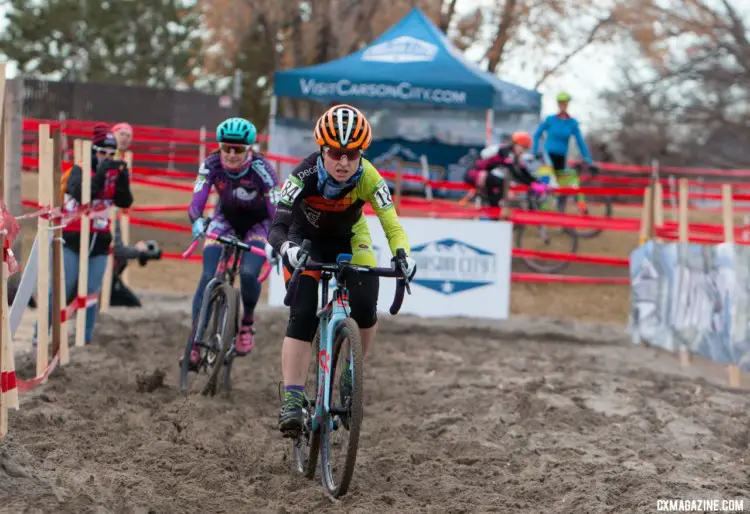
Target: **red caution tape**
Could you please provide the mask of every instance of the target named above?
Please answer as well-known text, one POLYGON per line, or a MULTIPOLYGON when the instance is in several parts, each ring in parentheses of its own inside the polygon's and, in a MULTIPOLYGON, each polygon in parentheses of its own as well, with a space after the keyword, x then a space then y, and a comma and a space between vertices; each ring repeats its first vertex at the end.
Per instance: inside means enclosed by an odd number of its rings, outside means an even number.
POLYGON ((511 255, 516 258, 531 258, 580 263, 603 265, 619 267, 629 267, 629 259, 625 258, 591 255, 573 254, 562 252, 536 251, 520 248, 514 248, 511 255))
MULTIPOLYGON (((28 380, 23 380, 19 378, 17 384, 19 393, 23 393, 27 392, 46 379, 55 369, 59 362, 59 351, 53 358, 43 373, 32 379, 28 380)), ((15 372, 14 374, 14 380, 15 378, 15 372)))
POLYGON ((130 216, 130 224, 160 229, 170 231, 189 233, 191 232, 191 227, 175 223, 135 217, 130 216))
POLYGON ((514 282, 537 283, 557 283, 580 284, 603 285, 630 285, 630 277, 588 277, 580 276, 558 275, 513 272, 510 279, 514 282))

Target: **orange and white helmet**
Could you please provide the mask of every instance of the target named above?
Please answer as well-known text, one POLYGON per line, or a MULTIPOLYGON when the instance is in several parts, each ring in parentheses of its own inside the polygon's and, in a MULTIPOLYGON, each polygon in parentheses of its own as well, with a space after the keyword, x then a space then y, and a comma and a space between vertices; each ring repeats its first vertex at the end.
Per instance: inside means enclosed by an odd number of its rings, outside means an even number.
POLYGON ((330 108, 318 119, 314 131, 314 135, 318 145, 322 147, 326 146, 339 149, 365 150, 370 146, 372 139, 372 130, 370 125, 363 113, 350 105, 340 104, 330 108))

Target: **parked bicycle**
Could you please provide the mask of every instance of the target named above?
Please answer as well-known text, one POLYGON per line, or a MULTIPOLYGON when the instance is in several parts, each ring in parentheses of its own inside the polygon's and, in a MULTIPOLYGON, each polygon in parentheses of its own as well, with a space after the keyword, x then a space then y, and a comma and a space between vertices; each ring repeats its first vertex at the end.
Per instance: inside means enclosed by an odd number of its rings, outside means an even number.
MULTIPOLYGON (((370 274, 398 279, 394 300, 389 311, 395 316, 401 308, 405 290, 410 294, 405 251, 399 248, 392 268, 368 267, 350 264, 351 254, 338 254, 335 264, 313 262, 309 260, 310 241, 305 240, 302 245, 302 259, 289 281, 284 303, 289 307, 296 294, 300 274, 303 270, 321 271, 321 308, 318 314, 320 325, 313 342, 312 368, 308 380, 315 379, 314 387, 306 388, 305 422, 303 432, 293 439, 292 454, 296 470, 310 479, 314 478, 319 456, 322 484, 333 497, 344 495, 350 485, 355 465, 363 414, 363 352, 358 325, 350 316, 349 295, 346 282, 350 274, 370 274), (334 387, 336 371, 345 372, 347 352, 351 363, 351 395, 345 398, 340 394, 339 402, 335 401, 334 387), (342 465, 338 463, 333 452, 336 447, 344 449, 342 465), (337 445, 336 437, 348 431, 348 442, 344 445, 337 445), (334 276, 336 280, 332 298, 329 302, 329 283, 334 276)), ((341 390, 341 373, 338 381, 341 390)))
MULTIPOLYGON (((201 394, 214 396, 217 391, 217 383, 220 372, 222 372, 221 388, 228 394, 231 389, 231 369, 235 355, 234 346, 236 337, 239 331, 240 311, 240 292, 234 285, 244 252, 249 251, 257 255, 266 256, 263 249, 246 244, 234 236, 217 236, 204 234, 194 239, 182 256, 187 259, 194 251, 202 237, 210 238, 222 244, 222 253, 214 276, 206 286, 193 336, 187 343, 181 365, 180 383, 181 391, 187 393, 189 388, 190 355, 194 342, 199 348, 200 359, 198 363, 196 373, 198 377, 206 374, 207 380, 201 389, 201 394)), ((262 282, 270 275, 271 265, 266 261, 257 281, 262 282)))

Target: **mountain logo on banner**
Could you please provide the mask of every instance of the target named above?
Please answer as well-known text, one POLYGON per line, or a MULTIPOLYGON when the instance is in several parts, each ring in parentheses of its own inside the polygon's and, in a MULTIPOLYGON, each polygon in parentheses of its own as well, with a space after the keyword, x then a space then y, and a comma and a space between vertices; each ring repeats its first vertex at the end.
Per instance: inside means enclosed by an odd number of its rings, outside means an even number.
POLYGON ((362 61, 370 61, 392 63, 400 63, 429 62, 434 60, 439 50, 438 46, 410 36, 401 36, 391 40, 372 46, 366 49, 362 56, 362 61))
POLYGON ((497 281, 497 267, 496 254, 452 238, 448 238, 412 247, 411 255, 417 263, 417 274, 412 282, 445 295, 450 295, 492 284, 497 281))

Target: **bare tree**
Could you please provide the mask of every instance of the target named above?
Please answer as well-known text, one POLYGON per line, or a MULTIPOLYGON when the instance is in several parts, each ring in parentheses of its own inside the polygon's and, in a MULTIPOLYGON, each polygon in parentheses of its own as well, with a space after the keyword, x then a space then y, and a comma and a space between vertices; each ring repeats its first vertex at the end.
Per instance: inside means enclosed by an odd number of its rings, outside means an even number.
POLYGON ((680 2, 638 0, 637 16, 621 17, 620 22, 630 36, 637 49, 630 63, 647 63, 650 67, 649 77, 635 77, 624 72, 618 87, 603 96, 612 115, 612 126, 604 137, 619 147, 620 157, 635 161, 643 160, 649 152, 666 163, 676 165, 732 167, 750 165, 750 158, 745 150, 750 134, 750 48, 748 19, 740 14, 735 4, 727 0, 710 4, 702 0, 687 0, 680 2))
POLYGON ((607 0, 498 0, 495 10, 484 14, 483 23, 493 27, 491 40, 487 46, 484 58, 487 70, 494 74, 498 73, 505 62, 516 62, 520 60, 529 65, 539 74, 533 87, 537 88, 567 65, 571 59, 590 46, 613 38, 617 16, 614 2, 607 0))

